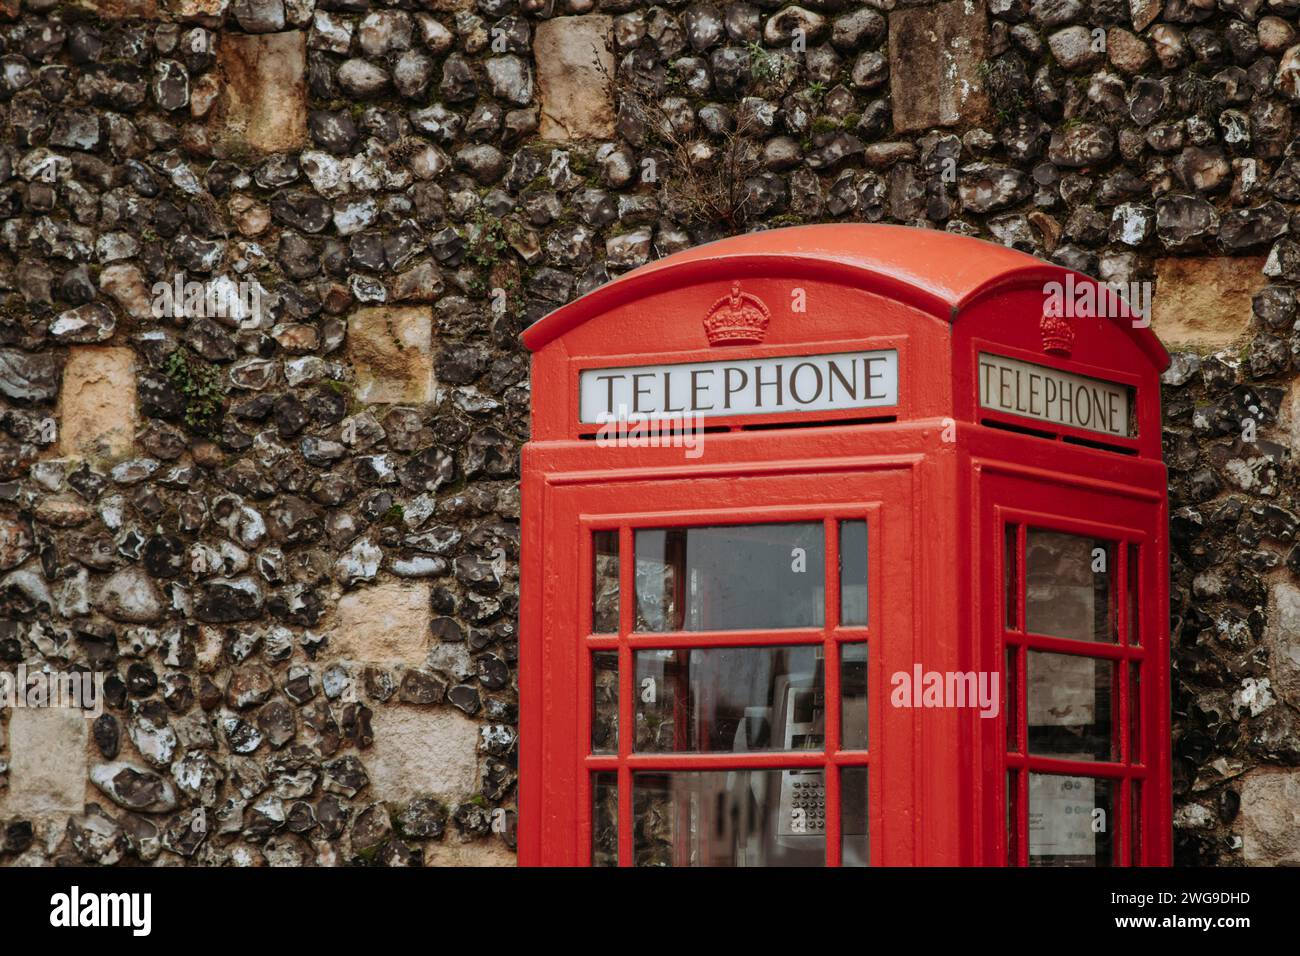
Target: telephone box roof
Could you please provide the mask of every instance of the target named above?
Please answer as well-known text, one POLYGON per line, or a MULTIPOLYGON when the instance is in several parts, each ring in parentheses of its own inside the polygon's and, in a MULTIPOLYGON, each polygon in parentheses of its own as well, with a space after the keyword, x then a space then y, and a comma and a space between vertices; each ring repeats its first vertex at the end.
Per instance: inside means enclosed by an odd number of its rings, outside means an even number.
MULTIPOLYGON (((834 224, 793 227, 745 234, 694 247, 633 270, 541 318, 522 333, 523 343, 534 352, 596 315, 649 294, 702 281, 777 274, 823 279, 859 286, 953 322, 970 303, 1000 289, 1060 281, 1073 274, 1075 283, 1094 283, 1094 279, 998 244, 942 231, 882 224, 834 224)), ((1117 320, 1158 371, 1169 365, 1169 355, 1152 331, 1122 317, 1117 320)))

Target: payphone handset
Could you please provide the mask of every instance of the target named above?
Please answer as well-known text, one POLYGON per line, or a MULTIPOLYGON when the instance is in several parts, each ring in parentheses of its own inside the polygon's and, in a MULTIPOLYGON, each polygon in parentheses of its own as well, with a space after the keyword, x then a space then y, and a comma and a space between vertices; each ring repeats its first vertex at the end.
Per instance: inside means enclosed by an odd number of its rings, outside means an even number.
MULTIPOLYGON (((803 768, 782 771, 777 832, 780 837, 822 834, 825 827, 825 792, 823 772, 819 769, 803 768)), ((783 725, 783 750, 822 749, 824 739, 824 700, 820 699, 823 695, 812 687, 791 685, 785 688, 781 704, 780 721, 783 725)))
MULTIPOLYGON (((773 855, 795 864, 806 853, 810 865, 820 862, 824 854, 825 810, 824 772, 819 768, 784 769, 774 776, 779 779, 779 793, 768 795, 776 802, 777 814, 771 838, 773 855)), ((777 679, 776 694, 777 710, 772 734, 786 751, 821 750, 824 746, 825 695, 818 678, 822 663, 819 654, 815 670, 781 677, 777 679)))

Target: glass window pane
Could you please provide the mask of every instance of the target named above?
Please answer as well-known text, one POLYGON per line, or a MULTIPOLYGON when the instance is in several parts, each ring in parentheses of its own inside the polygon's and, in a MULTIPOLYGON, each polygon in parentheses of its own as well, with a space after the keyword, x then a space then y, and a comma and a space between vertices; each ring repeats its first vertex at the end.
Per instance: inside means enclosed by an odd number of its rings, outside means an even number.
POLYGON ((1142 782, 1135 779, 1130 782, 1130 840, 1131 865, 1138 866, 1142 865, 1142 844, 1143 840, 1142 809, 1142 782))
POLYGON ((757 525, 638 530, 635 535, 636 571, 636 630, 646 632, 822 627, 824 620, 824 529, 821 521, 757 525))
POLYGON ((821 645, 802 646, 677 649, 636 652, 636 721, 635 750, 646 752, 731 752, 823 749, 825 695, 821 645))
POLYGON ((1112 709, 1113 703, 1112 685, 1113 665, 1111 661, 1081 656, 1032 651, 1027 651, 1027 678, 1028 741, 1030 753, 1077 760, 1115 760, 1112 709))
POLYGON ((1004 527, 1004 599, 1006 628, 1013 630, 1018 630, 1018 526, 1009 524, 1004 527))
POLYGON ((1097 778, 1031 773, 1029 779, 1029 862, 1031 866, 1110 866, 1113 862, 1114 845, 1111 822, 1115 782, 1097 778))
POLYGON ((1128 697, 1129 719, 1130 724, 1129 763, 1142 763, 1144 755, 1142 745, 1142 705, 1140 664, 1132 663, 1129 667, 1130 683, 1128 697))
POLYGON ((1007 646, 1005 654, 1005 668, 1003 712, 1006 731, 1006 744, 1008 752, 1021 752, 1018 743, 1018 733, 1019 719, 1017 689, 1018 670, 1017 663, 1017 651, 1015 646, 1007 646))
POLYGON ((1083 640, 1114 643, 1117 639, 1114 617, 1112 580, 1116 559, 1114 542, 1041 529, 1028 529, 1026 549, 1026 630, 1039 634, 1083 640))
POLYGON ((817 770, 681 771, 633 774, 634 849, 637 866, 821 866, 825 859, 825 821, 823 771, 817 770))
POLYGON ((841 521, 839 527, 841 624, 845 626, 866 626, 868 622, 868 545, 867 524, 865 520, 841 521))
POLYGON ((593 633, 617 633, 619 626, 619 562, 617 530, 595 531, 592 536, 593 556, 593 633))
POLYGON ((868 794, 868 768, 849 767, 841 770, 841 865, 847 867, 864 867, 869 865, 868 794))
POLYGON ((1018 772, 1013 770, 1006 773, 1006 803, 1005 822, 1006 866, 1019 866, 1019 828, 1020 816, 1017 809, 1019 804, 1018 772))
POLYGON ((1128 639, 1129 644, 1135 646, 1140 645, 1140 600, 1139 596, 1140 568, 1140 550, 1138 545, 1130 544, 1128 548, 1127 595, 1128 639))
POLYGON ((599 651, 592 654, 592 698, 593 704, 591 749, 593 753, 616 753, 618 749, 618 718, 619 702, 618 651, 599 651))
POLYGON ((592 775, 592 866, 618 866, 618 788, 616 772, 600 772, 592 775))
POLYGON ((867 643, 854 643, 841 645, 840 649, 841 739, 841 748, 845 750, 868 750, 869 739, 867 643))

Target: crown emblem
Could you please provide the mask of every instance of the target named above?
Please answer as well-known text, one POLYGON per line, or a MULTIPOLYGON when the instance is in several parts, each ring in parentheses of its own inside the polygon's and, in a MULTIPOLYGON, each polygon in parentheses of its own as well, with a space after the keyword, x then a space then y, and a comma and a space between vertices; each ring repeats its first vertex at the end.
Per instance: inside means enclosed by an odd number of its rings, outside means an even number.
POLYGON ((709 310, 704 320, 704 328, 710 345, 759 343, 765 338, 770 317, 770 310, 757 296, 740 291, 739 282, 734 282, 729 294, 719 298, 709 310))
POLYGON ((1065 318, 1044 313, 1040 322, 1043 349, 1047 352, 1067 356, 1071 353, 1075 338, 1075 334, 1069 323, 1065 318))

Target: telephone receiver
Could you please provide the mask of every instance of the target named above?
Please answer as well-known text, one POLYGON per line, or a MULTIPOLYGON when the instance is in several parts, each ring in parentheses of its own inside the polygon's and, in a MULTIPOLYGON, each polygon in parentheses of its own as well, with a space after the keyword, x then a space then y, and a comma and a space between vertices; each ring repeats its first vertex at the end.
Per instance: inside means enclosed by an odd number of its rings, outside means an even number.
MULTIPOLYGON (((826 807, 824 774, 820 768, 785 769, 780 772, 774 840, 777 847, 814 852, 819 858, 823 852, 826 807)), ((823 690, 817 686, 817 673, 805 672, 779 677, 775 688, 778 707, 772 735, 784 751, 821 750, 824 744, 825 699, 823 690)))

